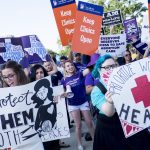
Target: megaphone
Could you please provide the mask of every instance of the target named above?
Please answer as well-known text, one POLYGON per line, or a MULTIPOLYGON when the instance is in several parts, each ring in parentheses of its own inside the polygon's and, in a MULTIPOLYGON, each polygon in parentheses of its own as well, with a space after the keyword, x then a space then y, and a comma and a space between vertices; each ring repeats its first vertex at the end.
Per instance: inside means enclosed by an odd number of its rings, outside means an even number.
POLYGON ((68 85, 67 84, 66 89, 67 98, 71 98, 75 95, 74 94, 71 89, 70 85, 68 85))

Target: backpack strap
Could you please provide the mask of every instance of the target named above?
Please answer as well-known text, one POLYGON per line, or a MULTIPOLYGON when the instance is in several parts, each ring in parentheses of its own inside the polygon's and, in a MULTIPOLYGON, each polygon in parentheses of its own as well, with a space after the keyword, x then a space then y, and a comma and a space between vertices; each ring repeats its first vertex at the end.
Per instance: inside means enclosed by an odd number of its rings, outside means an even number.
POLYGON ((106 95, 104 94, 108 91, 107 90, 104 85, 100 82, 99 81, 96 85, 101 91, 104 95, 106 95))

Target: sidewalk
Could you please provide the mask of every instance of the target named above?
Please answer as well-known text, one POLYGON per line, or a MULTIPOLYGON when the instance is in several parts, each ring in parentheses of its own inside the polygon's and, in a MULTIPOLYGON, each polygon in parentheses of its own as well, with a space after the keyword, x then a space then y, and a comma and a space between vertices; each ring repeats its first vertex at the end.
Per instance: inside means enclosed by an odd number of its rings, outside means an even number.
MULTIPOLYGON (((77 150, 77 142, 75 132, 75 126, 73 123, 73 128, 70 129, 70 138, 62 139, 62 141, 63 141, 67 144, 71 145, 71 147, 67 148, 61 148, 61 150, 77 150)), ((82 121, 82 132, 83 138, 82 136, 83 145, 85 148, 85 150, 92 150, 93 142, 94 141, 85 141, 84 137, 86 132, 88 131, 86 124, 82 121)))

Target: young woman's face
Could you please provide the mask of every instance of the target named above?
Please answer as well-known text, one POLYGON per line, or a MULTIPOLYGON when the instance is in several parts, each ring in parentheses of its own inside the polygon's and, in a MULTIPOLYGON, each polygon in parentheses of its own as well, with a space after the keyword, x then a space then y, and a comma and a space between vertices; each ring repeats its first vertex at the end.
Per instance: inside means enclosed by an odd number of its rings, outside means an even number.
POLYGON ((117 65, 115 61, 111 58, 106 60, 105 60, 103 64, 102 63, 100 72, 103 73, 110 71, 112 71, 115 67, 116 69, 117 65))
POLYGON ((37 93, 37 98, 38 96, 41 100, 45 100, 47 98, 48 90, 48 89, 43 86, 42 86, 37 93))
POLYGON ((52 63, 50 62, 44 62, 43 67, 44 65, 44 67, 47 71, 48 72, 52 71, 53 69, 52 63))
POLYGON ((18 85, 17 76, 15 72, 12 70, 14 69, 8 68, 4 69, 2 71, 2 78, 6 84, 10 87, 17 86, 18 85))
POLYGON ((44 77, 44 72, 42 68, 40 68, 36 70, 36 80, 38 80, 44 77))
POLYGON ((65 65, 65 71, 68 73, 73 74, 75 70, 75 68, 73 64, 74 63, 66 62, 65 65))

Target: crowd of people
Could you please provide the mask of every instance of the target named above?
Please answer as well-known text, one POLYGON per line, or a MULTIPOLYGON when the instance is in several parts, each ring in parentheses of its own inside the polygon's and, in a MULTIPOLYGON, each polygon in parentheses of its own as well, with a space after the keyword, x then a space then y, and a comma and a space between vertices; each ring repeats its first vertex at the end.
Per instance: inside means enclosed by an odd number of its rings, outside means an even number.
MULTIPOLYGON (((134 135, 129 138, 125 138, 118 116, 116 112, 112 98, 112 93, 107 91, 107 84, 108 80, 103 79, 103 74, 111 75, 113 69, 118 66, 127 64, 142 58, 139 54, 136 54, 136 58, 132 58, 132 51, 126 50, 124 57, 118 58, 114 58, 108 54, 101 56, 95 52, 91 57, 87 56, 84 56, 88 62, 82 62, 83 58, 83 54, 77 53, 73 54, 71 51, 68 57, 64 56, 60 56, 59 64, 52 59, 48 62, 44 62, 39 64, 33 64, 25 72, 21 65, 14 61, 10 60, 1 66, 1 72, 0 85, 2 88, 7 87, 12 87, 22 85, 39 80, 47 76, 51 77, 53 87, 62 84, 66 91, 68 85, 70 87, 74 97, 67 97, 66 93, 62 94, 65 97, 69 127, 71 128, 70 119, 70 115, 73 120, 75 125, 75 130, 78 150, 84 150, 84 146, 81 139, 82 131, 81 123, 82 117, 86 124, 89 131, 90 136, 93 143, 93 150, 142 150, 150 150, 150 135, 147 129, 144 130, 134 135), (93 118, 96 116, 95 121, 93 118)), ((42 143, 40 138, 40 123, 36 125, 38 133, 34 138, 35 138, 30 145, 26 144, 22 145, 19 145, 15 147, 11 147, 12 150, 36 150, 37 148, 43 150, 60 150, 61 146, 68 147, 70 146, 60 140, 56 140, 42 143)), ((56 107, 55 102, 51 102, 49 99, 53 97, 48 95, 44 107, 42 103, 38 104, 37 97, 33 97, 37 104, 39 111, 44 110, 53 105, 53 108, 56 107)), ((148 47, 143 57, 147 57, 149 53, 149 45, 148 47)), ((48 116, 53 119, 53 118, 46 110, 44 116, 48 116)), ((36 83, 40 85, 37 91, 41 88, 40 83, 36 83)), ((57 115, 57 111, 53 114, 57 115)), ((56 109, 51 110, 55 111, 56 109)))

